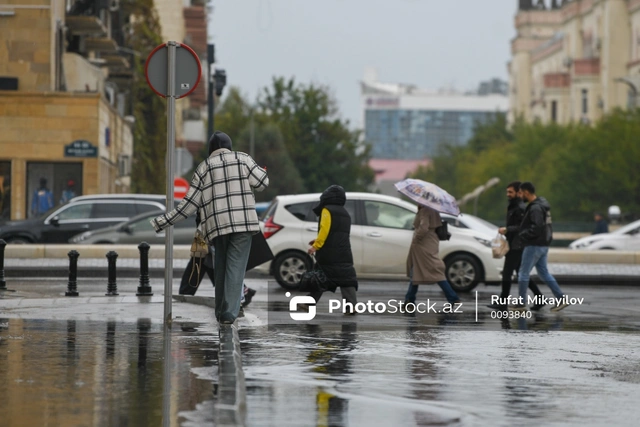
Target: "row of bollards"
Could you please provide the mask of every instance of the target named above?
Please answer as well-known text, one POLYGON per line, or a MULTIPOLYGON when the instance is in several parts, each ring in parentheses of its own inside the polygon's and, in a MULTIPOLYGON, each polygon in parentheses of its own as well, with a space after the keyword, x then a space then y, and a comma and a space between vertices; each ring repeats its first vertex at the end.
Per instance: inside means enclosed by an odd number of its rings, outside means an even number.
MULTIPOLYGON (((136 295, 139 296, 153 296, 149 278, 149 265, 148 261, 150 246, 147 242, 142 242, 138 247, 140 255, 140 273, 139 284, 136 295)), ((67 253, 69 260, 69 279, 65 296, 75 297, 79 295, 77 288, 77 277, 78 259, 80 255, 76 250, 72 250, 67 253)), ((114 251, 109 251, 106 255, 108 262, 108 279, 106 296, 118 296, 116 277, 116 261, 118 254, 114 251)), ((7 243, 2 239, 0 239, 0 291, 7 291, 4 268, 4 254, 7 243)))
MULTIPOLYGON (((140 273, 139 284, 136 295, 139 296, 151 296, 153 295, 149 279, 148 257, 149 253, 150 245, 143 241, 138 247, 140 255, 140 273)), ((69 278, 67 290, 64 296, 79 296, 77 289, 77 261, 80 254, 74 250, 68 251, 69 263, 69 278)), ((108 262, 108 274, 107 291, 106 296, 115 296, 119 295, 117 288, 116 273, 116 260, 118 256, 117 252, 113 251, 109 251, 106 255, 108 262)), ((0 275, 3 278, 3 270, 0 275)))

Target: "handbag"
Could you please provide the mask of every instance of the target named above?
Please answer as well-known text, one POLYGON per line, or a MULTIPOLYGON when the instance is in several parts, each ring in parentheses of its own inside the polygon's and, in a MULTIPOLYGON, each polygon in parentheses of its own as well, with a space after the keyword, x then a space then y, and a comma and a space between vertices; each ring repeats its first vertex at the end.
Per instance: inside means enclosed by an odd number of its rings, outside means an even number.
POLYGON ((312 269, 305 272, 302 276, 298 285, 298 290, 302 292, 323 292, 327 291, 327 278, 325 274, 315 260, 315 257, 313 257, 314 265, 312 269))
MULTIPOLYGON (((189 284, 191 284, 191 279, 194 273, 196 273, 198 279, 200 276, 200 272, 202 268, 202 264, 209 253, 209 246, 201 230, 197 227, 194 237, 193 241, 191 245, 190 252, 191 257, 194 258, 192 266, 192 270, 189 279, 189 284)), ((190 285, 196 288, 199 286, 199 279, 195 286, 190 285)))
POLYGON ((436 228, 435 231, 437 236, 440 241, 446 241, 450 240, 452 234, 448 232, 448 223, 444 221, 442 221, 442 225, 436 228))
POLYGON ((499 233, 495 237, 491 242, 492 255, 494 259, 499 259, 505 256, 508 252, 510 248, 507 240, 505 236, 499 233))

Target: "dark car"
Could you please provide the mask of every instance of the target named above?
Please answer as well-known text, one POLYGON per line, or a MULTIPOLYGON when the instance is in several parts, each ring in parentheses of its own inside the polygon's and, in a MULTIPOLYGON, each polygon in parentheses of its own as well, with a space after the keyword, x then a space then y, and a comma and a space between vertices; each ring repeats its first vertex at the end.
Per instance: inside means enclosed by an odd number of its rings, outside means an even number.
POLYGON ((109 194, 107 195, 93 195, 76 197, 67 203, 52 209, 38 217, 26 220, 6 222, 0 226, 0 239, 4 239, 8 243, 67 243, 71 237, 83 232, 111 226, 126 221, 135 216, 143 213, 165 209, 166 195, 116 194, 109 194))
MULTIPOLYGON (((103 228, 90 231, 86 231, 75 236, 70 239, 68 243, 85 244, 139 244, 144 241, 151 245, 156 244, 165 244, 165 232, 156 233, 150 222, 154 218, 164 213, 164 210, 160 211, 152 211, 134 217, 129 220, 110 227, 103 228)), ((192 243, 196 229, 195 215, 191 217, 175 224, 173 234, 173 243, 179 245, 187 245, 192 243)))

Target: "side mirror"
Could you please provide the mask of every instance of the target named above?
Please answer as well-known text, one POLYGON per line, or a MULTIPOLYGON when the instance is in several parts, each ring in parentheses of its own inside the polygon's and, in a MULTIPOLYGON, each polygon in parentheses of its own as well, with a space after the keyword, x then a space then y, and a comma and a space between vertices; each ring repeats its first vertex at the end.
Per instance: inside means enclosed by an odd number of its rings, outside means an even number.
POLYGON ((59 226, 59 217, 57 216, 55 216, 50 219, 50 223, 55 226, 59 226))

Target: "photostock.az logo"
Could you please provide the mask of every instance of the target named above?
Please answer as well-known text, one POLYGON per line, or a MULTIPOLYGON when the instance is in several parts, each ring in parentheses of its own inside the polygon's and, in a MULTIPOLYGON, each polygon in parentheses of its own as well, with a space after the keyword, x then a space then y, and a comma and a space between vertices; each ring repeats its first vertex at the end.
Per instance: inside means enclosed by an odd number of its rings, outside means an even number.
MULTIPOLYGON (((291 319, 298 321, 306 321, 314 319, 316 314, 316 302, 314 298, 310 296, 296 296, 291 299, 289 305, 290 315, 291 319), (298 312, 298 304, 303 304, 308 307, 308 312, 298 312)), ((285 295, 287 298, 291 296, 291 292, 287 292, 285 295)))

